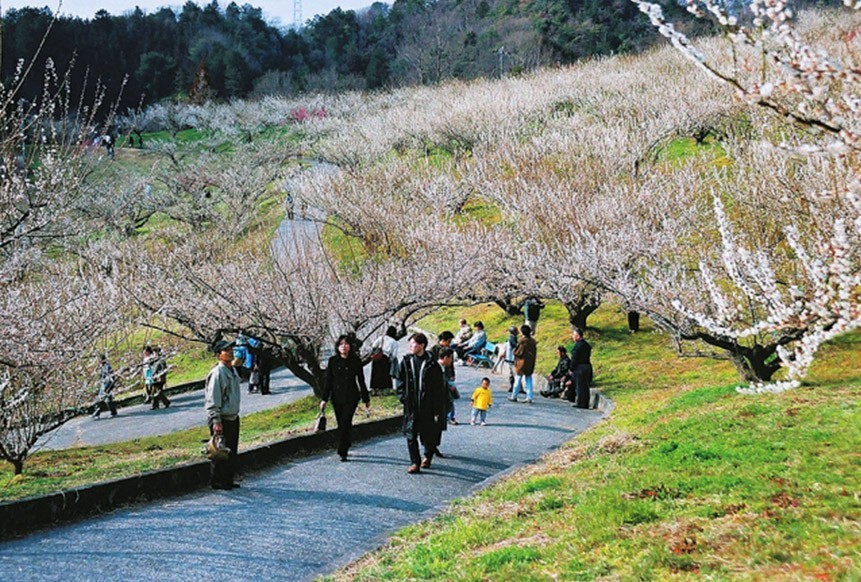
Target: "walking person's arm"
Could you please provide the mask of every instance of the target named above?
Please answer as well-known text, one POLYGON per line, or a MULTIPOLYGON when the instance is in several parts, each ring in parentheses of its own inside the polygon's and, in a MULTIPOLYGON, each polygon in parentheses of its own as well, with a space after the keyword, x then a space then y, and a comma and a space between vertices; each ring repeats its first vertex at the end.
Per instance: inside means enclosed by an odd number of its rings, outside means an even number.
POLYGON ((370 396, 367 388, 363 371, 361 366, 358 366, 355 371, 357 386, 359 390, 361 400, 365 405, 367 415, 370 416, 370 396))
POLYGON ((328 401, 330 399, 334 380, 334 372, 331 358, 326 368, 326 372, 324 378, 324 383, 322 393, 322 397, 320 405, 320 409, 321 413, 324 412, 328 401))
POLYGON ((223 404, 222 400, 223 396, 220 375, 218 369, 214 369, 207 378, 205 390, 205 409, 208 421, 211 426, 215 434, 221 434, 223 430, 221 419, 222 406, 223 404))

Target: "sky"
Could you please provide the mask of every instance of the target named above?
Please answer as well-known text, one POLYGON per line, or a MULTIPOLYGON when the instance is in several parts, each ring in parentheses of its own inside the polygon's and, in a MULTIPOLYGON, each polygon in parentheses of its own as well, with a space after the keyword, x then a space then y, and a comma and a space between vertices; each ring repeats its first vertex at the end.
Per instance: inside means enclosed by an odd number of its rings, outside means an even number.
MULTIPOLYGON (((64 15, 91 19, 98 10, 103 9, 114 15, 121 15, 137 6, 147 13, 152 13, 165 6, 179 8, 184 4, 185 0, 63 0, 59 12, 64 15)), ((262 9, 266 19, 272 23, 276 21, 284 27, 293 24, 293 0, 234 0, 239 5, 249 4, 262 9)), ((344 10, 355 10, 372 4, 374 0, 302 0, 302 17, 305 22, 318 14, 326 14, 339 6, 344 10)), ((20 8, 26 6, 49 7, 55 14, 60 0, 0 0, 0 7, 4 12, 10 8, 20 8)), ((222 9, 228 5, 231 0, 219 0, 219 5, 222 9)), ((197 4, 202 6, 208 4, 210 0, 195 0, 197 4)))

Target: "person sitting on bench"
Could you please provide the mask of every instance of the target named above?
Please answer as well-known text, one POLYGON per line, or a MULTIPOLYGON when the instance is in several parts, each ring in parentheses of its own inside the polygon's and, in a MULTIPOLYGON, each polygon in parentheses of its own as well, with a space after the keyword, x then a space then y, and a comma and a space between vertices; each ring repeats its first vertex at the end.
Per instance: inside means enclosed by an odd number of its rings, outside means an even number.
POLYGON ((474 324, 475 332, 465 344, 455 346, 455 349, 459 358, 464 361, 471 355, 475 354, 476 355, 481 353, 487 342, 487 336, 482 322, 477 320, 474 324))

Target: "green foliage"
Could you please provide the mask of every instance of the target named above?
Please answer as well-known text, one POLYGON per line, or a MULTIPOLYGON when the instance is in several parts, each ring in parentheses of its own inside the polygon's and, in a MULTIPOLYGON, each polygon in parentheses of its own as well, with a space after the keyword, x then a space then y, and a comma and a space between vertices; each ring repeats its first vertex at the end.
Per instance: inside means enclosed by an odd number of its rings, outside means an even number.
MULTIPOLYGON (((103 10, 91 20, 59 16, 39 56, 52 59, 63 72, 77 55, 71 86, 84 92, 85 102, 91 102, 95 88, 85 85, 86 76, 99 79, 109 90, 110 101, 119 96, 119 111, 168 98, 185 96, 201 102, 211 98, 226 100, 248 95, 316 90, 373 89, 418 82, 438 82, 452 77, 468 79, 521 73, 527 66, 555 64, 594 55, 636 51, 654 44, 659 36, 629 0, 563 2, 486 0, 475 3, 447 0, 430 3, 400 0, 389 5, 375 2, 360 14, 339 8, 313 18, 300 30, 282 30, 264 21, 261 9, 250 6, 186 3, 180 8, 163 8, 148 14, 139 9, 116 17, 103 10), (535 45, 543 47, 536 59, 535 45), (129 79, 120 95, 124 77, 129 79)), ((30 59, 53 18, 50 9, 12 8, 4 16, 2 80, 8 82, 19 58, 30 59)), ((32 74, 20 90, 22 95, 32 100, 41 93, 41 77, 32 74)), ((686 14, 675 3, 667 0, 663 3, 673 18, 686 14)), ((688 33, 699 31, 686 21, 688 33)))

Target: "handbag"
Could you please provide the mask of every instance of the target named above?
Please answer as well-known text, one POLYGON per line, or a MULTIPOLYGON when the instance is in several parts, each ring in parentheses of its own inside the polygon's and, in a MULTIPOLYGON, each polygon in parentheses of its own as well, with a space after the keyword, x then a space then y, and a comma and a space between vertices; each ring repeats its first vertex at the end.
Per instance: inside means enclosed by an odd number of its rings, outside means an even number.
POLYGON ((325 432, 327 424, 327 419, 324 413, 321 412, 317 418, 315 425, 315 432, 325 432))
POLYGON ((205 456, 212 461, 221 462, 228 460, 231 449, 224 444, 223 435, 217 434, 213 434, 205 446, 205 456))
POLYGON ((381 348, 377 347, 374 347, 371 352, 370 357, 372 361, 378 361, 383 359, 384 355, 384 354, 381 348))
POLYGON ((461 398, 461 396, 457 388, 454 384, 449 384, 449 388, 451 393, 451 397, 454 401, 461 398))

